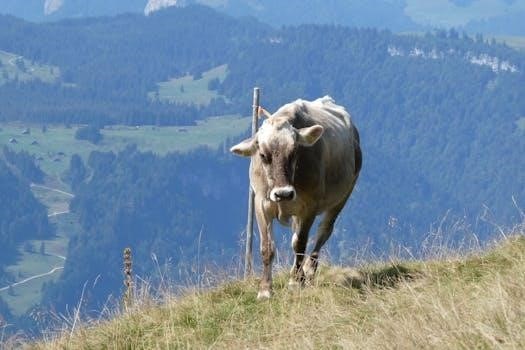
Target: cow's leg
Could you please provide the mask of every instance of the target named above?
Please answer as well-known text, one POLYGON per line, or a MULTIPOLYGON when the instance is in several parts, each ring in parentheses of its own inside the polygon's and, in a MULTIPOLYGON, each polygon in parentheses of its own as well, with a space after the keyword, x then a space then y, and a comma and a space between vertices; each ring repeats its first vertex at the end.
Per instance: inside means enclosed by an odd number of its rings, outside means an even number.
POLYGON ((317 269, 318 265, 319 253, 321 249, 331 235, 333 231, 334 224, 339 214, 343 208, 351 192, 338 204, 330 209, 326 211, 320 224, 317 230, 316 238, 316 242, 309 259, 306 260, 303 267, 305 277, 309 280, 313 279, 317 269))
POLYGON ((289 286, 296 286, 303 283, 304 281, 303 263, 307 244, 309 231, 315 219, 315 215, 310 215, 305 218, 294 217, 292 225, 293 234, 292 241, 292 247, 295 253, 294 262, 290 274, 289 286))
POLYGON ((257 298, 260 299, 266 299, 271 296, 272 282, 272 262, 274 257, 275 247, 272 230, 272 220, 265 209, 263 199, 255 197, 255 208, 256 218, 259 230, 260 238, 260 249, 263 265, 263 271, 257 298))

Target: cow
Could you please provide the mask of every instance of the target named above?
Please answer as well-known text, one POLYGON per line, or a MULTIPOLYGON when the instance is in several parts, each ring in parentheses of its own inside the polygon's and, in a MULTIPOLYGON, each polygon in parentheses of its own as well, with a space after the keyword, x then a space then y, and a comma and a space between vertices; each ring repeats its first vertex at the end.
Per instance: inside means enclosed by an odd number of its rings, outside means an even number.
POLYGON ((260 108, 267 117, 256 134, 232 147, 230 151, 237 155, 251 157, 249 174, 250 178, 250 185, 254 192, 254 202, 256 218, 260 236, 260 247, 263 265, 263 270, 257 299, 270 299, 272 287, 272 261, 276 250, 271 227, 274 219, 287 226, 291 225, 293 233, 292 246, 295 254, 289 282, 289 286, 300 286, 314 277, 317 267, 320 250, 332 233, 335 221, 352 192, 361 169, 362 159, 359 134, 345 108, 336 104, 332 97, 327 96, 311 101, 299 99, 280 107, 273 115, 260 108), (324 213, 316 234, 316 241, 310 256, 305 259, 305 252, 308 240, 309 231, 316 217, 324 213))

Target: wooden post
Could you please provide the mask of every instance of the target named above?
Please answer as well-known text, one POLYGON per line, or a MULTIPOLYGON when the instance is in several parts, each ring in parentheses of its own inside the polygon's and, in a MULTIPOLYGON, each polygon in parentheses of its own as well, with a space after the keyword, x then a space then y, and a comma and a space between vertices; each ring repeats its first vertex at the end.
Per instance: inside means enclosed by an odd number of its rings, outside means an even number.
MULTIPOLYGON (((246 239, 245 262, 244 277, 245 279, 252 274, 253 268, 253 256, 252 252, 253 248, 253 233, 254 201, 254 194, 253 190, 250 185, 249 189, 248 210, 247 224, 246 229, 246 239)), ((260 100, 260 89, 257 87, 255 87, 253 93, 253 101, 252 108, 253 106, 252 117, 252 137, 257 132, 258 126, 258 115, 260 100)))
POLYGON ((132 306, 133 302, 133 291, 132 268, 132 254, 130 248, 125 248, 123 253, 124 271, 124 284, 126 288, 124 294, 124 307, 126 311, 132 306))

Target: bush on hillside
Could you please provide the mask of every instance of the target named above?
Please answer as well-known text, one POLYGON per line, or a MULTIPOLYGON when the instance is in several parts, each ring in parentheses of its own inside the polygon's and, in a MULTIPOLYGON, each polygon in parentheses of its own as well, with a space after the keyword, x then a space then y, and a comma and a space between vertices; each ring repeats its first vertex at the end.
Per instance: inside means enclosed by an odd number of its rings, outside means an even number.
POLYGON ((88 126, 81 127, 77 130, 75 134, 75 138, 78 140, 86 140, 94 144, 98 144, 102 139, 103 137, 101 133, 100 132, 100 128, 96 126, 92 125, 88 125, 88 126))

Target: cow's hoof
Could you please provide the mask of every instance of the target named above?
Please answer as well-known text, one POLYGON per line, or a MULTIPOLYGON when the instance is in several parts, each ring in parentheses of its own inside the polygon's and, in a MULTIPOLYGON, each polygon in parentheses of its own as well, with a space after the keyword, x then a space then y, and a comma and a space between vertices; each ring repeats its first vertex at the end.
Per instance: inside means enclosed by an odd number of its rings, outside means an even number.
POLYGON ((305 262, 304 261, 303 270, 306 281, 311 282, 314 278, 316 273, 317 267, 317 261, 312 258, 308 258, 305 262))
POLYGON ((271 292, 268 290, 262 290, 260 291, 259 291, 257 296, 257 300, 265 300, 270 299, 271 295, 271 292))

